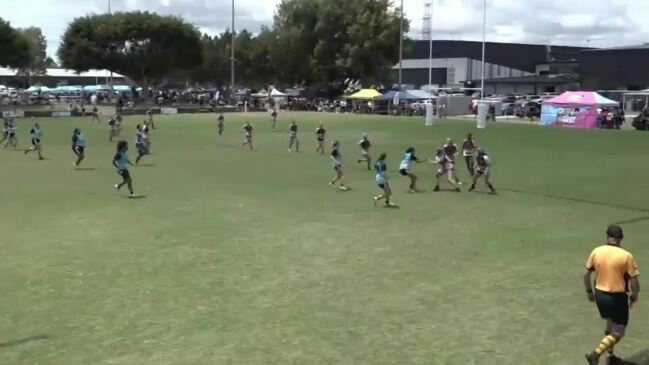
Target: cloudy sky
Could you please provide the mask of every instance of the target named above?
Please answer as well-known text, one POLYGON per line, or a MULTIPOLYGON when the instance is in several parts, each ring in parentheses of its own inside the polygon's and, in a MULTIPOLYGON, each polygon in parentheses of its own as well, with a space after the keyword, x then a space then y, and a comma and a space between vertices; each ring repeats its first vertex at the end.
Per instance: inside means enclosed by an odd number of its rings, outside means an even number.
MULTIPOLYGON (((649 24, 645 18, 649 11, 649 0, 487 0, 487 41, 525 42, 560 45, 586 45, 602 47, 639 44, 649 41, 649 24)), ((106 12, 109 0, 0 0, 0 17, 11 22, 14 27, 38 26, 42 28, 48 40, 48 53, 54 56, 60 37, 69 21, 84 14, 106 12)), ((411 37, 420 39, 425 1, 433 1, 433 35, 434 39, 481 40, 482 0, 404 0, 406 15, 411 21, 411 37)), ((204 32, 217 33, 229 27, 231 0, 111 0, 112 11, 147 10, 167 14, 178 15, 193 23, 204 32)), ((271 23, 274 9, 279 0, 236 0, 237 28, 243 27, 255 32, 262 25, 271 23)))

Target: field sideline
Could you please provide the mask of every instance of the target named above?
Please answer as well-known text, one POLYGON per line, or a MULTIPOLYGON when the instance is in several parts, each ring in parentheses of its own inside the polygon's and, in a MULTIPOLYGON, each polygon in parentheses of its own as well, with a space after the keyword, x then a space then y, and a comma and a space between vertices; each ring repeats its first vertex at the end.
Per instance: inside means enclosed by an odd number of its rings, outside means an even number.
MULTIPOLYGON (((517 364, 580 364, 604 334, 595 306, 587 302, 580 280, 587 254, 603 240, 608 223, 622 223, 627 238, 622 244, 636 256, 641 273, 649 272, 649 155, 647 149, 649 134, 600 130, 585 131, 499 123, 479 132, 472 123, 450 120, 426 129, 422 119, 313 113, 280 113, 277 131, 272 131, 267 113, 226 114, 225 137, 216 135, 216 115, 155 116, 157 128, 152 135, 152 154, 131 170, 139 200, 117 195, 112 186, 120 180, 111 165, 116 146, 109 143, 106 121, 99 126, 86 119, 41 119, 45 161, 36 161, 36 155, 0 149, 2 203, 0 217, 2 262, 0 289, 0 364, 86 365, 91 364, 517 364), (408 182, 396 172, 404 149, 415 146, 418 156, 428 158, 447 136, 459 143, 469 131, 493 158, 492 181, 500 194, 433 192, 433 164, 415 164, 422 194, 406 195, 408 182), (364 131, 370 134, 374 157, 385 150, 397 209, 374 208, 371 197, 378 193, 373 175, 355 162, 360 152, 356 144, 364 131), (316 155, 314 131, 319 120, 324 121, 328 140, 340 139, 350 192, 341 192, 326 185, 334 173, 328 155, 316 155), (74 127, 81 127, 88 139, 87 158, 80 171, 74 170, 70 139, 74 127), (255 128, 256 153, 241 150, 243 118, 249 118, 255 128), (289 120, 298 120, 303 153, 287 152, 289 120)), ((625 339, 616 349, 618 356, 649 365, 649 296, 641 292, 625 339)), ((129 143, 134 161, 134 127, 143 117, 125 117, 123 136, 129 143)), ((26 147, 32 120, 18 120, 20 147, 26 147)), ((467 171, 458 163, 458 176, 467 183, 467 171)))

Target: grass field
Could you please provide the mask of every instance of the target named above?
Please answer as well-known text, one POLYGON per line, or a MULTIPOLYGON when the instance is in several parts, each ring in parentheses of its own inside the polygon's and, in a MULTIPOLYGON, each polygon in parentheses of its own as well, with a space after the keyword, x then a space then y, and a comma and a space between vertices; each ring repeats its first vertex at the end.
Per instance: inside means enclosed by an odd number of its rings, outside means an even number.
MULTIPOLYGON (((91 364, 518 364, 579 364, 604 336, 595 306, 587 302, 580 278, 590 249, 603 242, 606 225, 617 221, 626 229, 625 247, 635 254, 641 271, 649 269, 649 133, 574 130, 499 124, 478 132, 470 123, 451 121, 426 129, 421 119, 305 113, 282 113, 279 131, 271 131, 267 114, 226 115, 226 136, 217 137, 215 116, 202 115, 158 117, 150 156, 131 171, 139 200, 117 195, 112 186, 120 180, 111 165, 115 144, 108 144, 106 123, 96 126, 87 119, 42 119, 45 162, 35 156, 1 149, 0 278, 0 364, 86 365, 91 364), (494 164, 492 180, 500 194, 433 192, 433 165, 415 165, 424 193, 406 195, 407 181, 396 172, 403 151, 411 145, 427 158, 447 135, 459 141, 470 131, 490 154, 494 164), (370 197, 377 192, 373 175, 356 164, 358 138, 368 131, 376 155, 385 150, 398 209, 375 208, 370 197), (313 133, 318 120, 324 120, 329 139, 340 139, 351 191, 341 192, 326 185, 334 172, 327 156, 316 155, 313 133), (69 143, 73 127, 80 126, 89 138, 84 171, 75 171, 69 143), (287 125, 291 118, 298 120, 304 153, 287 153, 287 125), (241 125, 247 116, 254 123, 258 152, 241 150, 241 125)), ((617 348, 619 355, 641 365, 649 364, 649 299, 641 294, 626 339, 617 348)), ((123 134, 132 145, 135 124, 141 117, 127 117, 123 134)), ((31 120, 18 121, 21 147, 26 146, 31 120)), ((461 165, 458 174, 466 182, 467 174, 461 165)))

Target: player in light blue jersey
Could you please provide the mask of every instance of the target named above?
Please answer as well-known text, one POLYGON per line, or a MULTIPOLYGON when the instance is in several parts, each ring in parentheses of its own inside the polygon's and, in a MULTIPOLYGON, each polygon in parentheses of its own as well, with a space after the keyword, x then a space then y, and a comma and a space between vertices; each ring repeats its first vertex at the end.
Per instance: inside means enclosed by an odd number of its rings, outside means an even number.
POLYGON ((391 194, 392 196, 392 191, 388 180, 387 171, 386 159, 387 157, 386 153, 382 153, 379 157, 374 166, 374 168, 376 175, 376 183, 383 193, 373 198, 375 206, 379 200, 385 199, 385 207, 392 207, 396 206, 390 201, 391 194))
POLYGON ((415 156, 415 150, 413 147, 409 147, 406 151, 403 158, 399 168, 399 171, 401 175, 409 177, 410 181, 409 189, 408 193, 417 193, 416 183, 418 176, 411 171, 412 162, 421 163, 422 161, 415 156))
POLYGON ((77 158, 76 162, 74 162, 74 167, 79 167, 80 163, 84 160, 85 156, 86 140, 85 136, 79 128, 75 128, 71 139, 72 141, 72 149, 77 158))
POLYGON ((148 154, 148 151, 146 143, 146 134, 142 131, 142 127, 138 124, 136 127, 136 135, 135 142, 138 154, 137 158, 135 163, 138 164, 142 157, 143 157, 148 154))
POLYGON ((129 169, 129 165, 133 165, 129 159, 127 152, 128 150, 128 145, 126 141, 120 141, 117 145, 117 152, 114 157, 112 162, 114 167, 117 169, 118 174, 122 177, 123 181, 120 183, 115 185, 115 189, 118 191, 126 184, 128 188, 130 193, 130 197, 134 195, 132 184, 132 179, 130 175, 129 169))
POLYGON ((42 153, 41 143, 42 133, 39 123, 35 123, 34 127, 30 130, 32 147, 24 150, 25 155, 33 151, 37 151, 38 156, 39 160, 43 160, 42 153))
POLYGON ((331 180, 329 184, 333 187, 339 181, 339 189, 345 191, 349 189, 345 185, 345 175, 344 171, 342 167, 342 156, 340 152, 340 142, 336 140, 332 142, 332 151, 330 155, 333 165, 333 167, 336 172, 336 176, 331 180))

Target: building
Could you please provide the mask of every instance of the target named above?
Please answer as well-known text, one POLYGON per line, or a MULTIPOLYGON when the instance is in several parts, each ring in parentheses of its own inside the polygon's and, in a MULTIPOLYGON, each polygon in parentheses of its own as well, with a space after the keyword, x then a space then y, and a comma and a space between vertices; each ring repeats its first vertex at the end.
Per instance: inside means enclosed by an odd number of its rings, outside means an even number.
POLYGON ((649 43, 637 46, 596 49, 591 49, 582 51, 580 57, 580 71, 582 87, 591 90, 613 90, 617 89, 628 90, 640 90, 649 88, 649 43))
MULTIPOLYGON (((575 47, 508 43, 486 42, 485 47, 485 92, 491 94, 558 92, 575 86, 578 78, 579 58, 583 47, 575 47)), ((418 88, 429 84, 429 64, 432 64, 431 85, 442 87, 479 87, 482 71, 482 43, 473 41, 461 41, 437 40, 432 43, 432 60, 429 59, 430 46, 428 41, 412 41, 404 52, 402 77, 403 83, 418 88)), ((395 80, 400 65, 394 65, 395 80)))
MULTIPOLYGON (((19 75, 17 70, 6 68, 0 68, 0 85, 22 88, 26 88, 32 85, 39 84, 43 86, 54 87, 58 85, 88 85, 109 84, 110 72, 106 70, 91 70, 77 74, 76 71, 59 68, 47 68, 45 74, 41 75, 19 75)), ((129 82, 122 74, 112 73, 113 84, 124 84, 129 82)))

